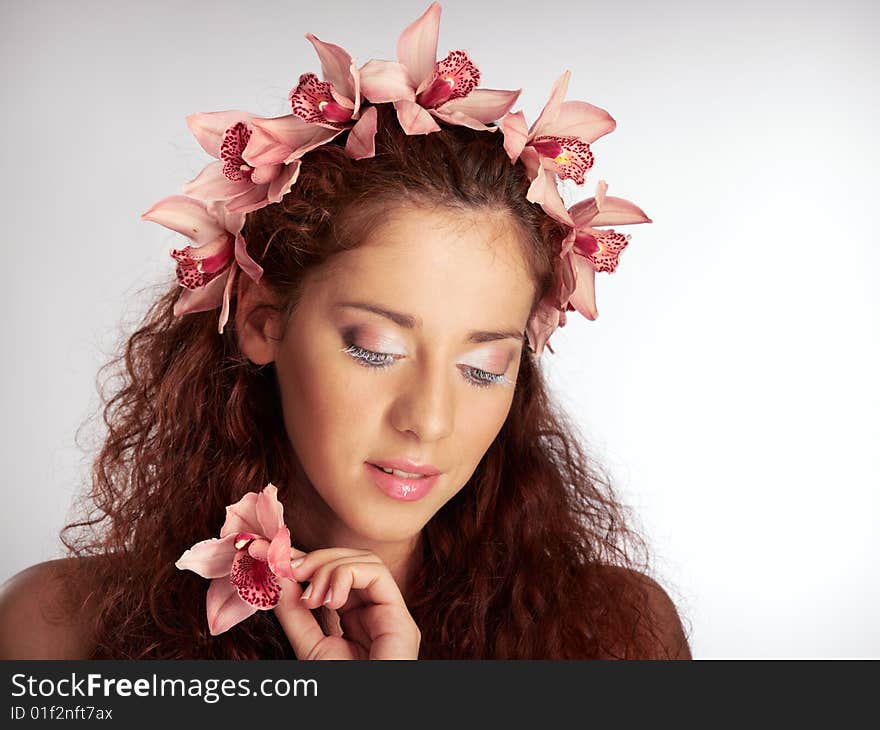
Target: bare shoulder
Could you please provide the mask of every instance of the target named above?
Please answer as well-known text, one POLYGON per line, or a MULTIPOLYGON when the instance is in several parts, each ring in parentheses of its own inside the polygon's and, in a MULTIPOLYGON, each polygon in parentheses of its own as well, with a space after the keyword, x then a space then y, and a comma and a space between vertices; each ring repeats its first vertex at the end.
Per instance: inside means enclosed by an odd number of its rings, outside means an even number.
POLYGON ((645 597, 645 607, 653 629, 657 636, 656 656, 651 658, 692 659, 691 652, 677 608, 663 587, 653 579, 638 571, 610 565, 605 567, 613 575, 645 597))
MULTIPOLYGON (((93 646, 92 620, 94 616, 95 596, 85 587, 70 596, 70 583, 65 580, 75 565, 73 559, 63 558, 33 565, 17 573, 0 586, 0 659, 80 659, 88 657, 93 646)), ((93 560, 96 558, 84 558, 80 560, 93 560)))

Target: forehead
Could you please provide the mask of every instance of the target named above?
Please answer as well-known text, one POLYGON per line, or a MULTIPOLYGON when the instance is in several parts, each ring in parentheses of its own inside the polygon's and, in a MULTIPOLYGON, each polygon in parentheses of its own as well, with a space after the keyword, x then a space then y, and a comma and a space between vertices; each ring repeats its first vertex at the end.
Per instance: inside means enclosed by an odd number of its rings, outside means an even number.
POLYGON ((406 207, 389 210, 372 229, 366 232, 361 244, 356 248, 337 254, 307 282, 305 299, 325 311, 339 301, 365 301, 413 316, 419 328, 441 332, 506 328, 523 329, 531 307, 535 290, 531 273, 522 254, 523 238, 507 214, 496 211, 458 211, 406 207))

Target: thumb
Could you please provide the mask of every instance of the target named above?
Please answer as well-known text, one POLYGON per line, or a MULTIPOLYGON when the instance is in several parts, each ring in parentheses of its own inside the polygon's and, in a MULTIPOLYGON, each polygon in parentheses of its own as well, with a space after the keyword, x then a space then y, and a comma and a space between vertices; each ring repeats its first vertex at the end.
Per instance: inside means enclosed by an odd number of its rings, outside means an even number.
POLYGON ((298 582, 279 577, 278 581, 281 586, 281 594, 279 602, 273 609, 298 659, 302 660, 310 656, 314 649, 326 636, 309 608, 300 601, 302 589, 298 582))

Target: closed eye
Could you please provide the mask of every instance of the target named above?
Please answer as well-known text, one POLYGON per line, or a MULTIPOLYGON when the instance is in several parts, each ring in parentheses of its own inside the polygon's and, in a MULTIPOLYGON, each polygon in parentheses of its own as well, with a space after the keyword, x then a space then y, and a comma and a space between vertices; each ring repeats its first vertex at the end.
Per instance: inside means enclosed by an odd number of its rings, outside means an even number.
MULTIPOLYGON (((354 344, 350 344, 341 351, 346 353, 354 359, 360 365, 374 369, 382 369, 391 367, 399 357, 388 353, 379 353, 362 348, 354 344)), ((460 368, 465 375, 465 380, 474 387, 484 388, 497 384, 512 384, 503 373, 494 373, 470 366, 462 365, 460 368)))

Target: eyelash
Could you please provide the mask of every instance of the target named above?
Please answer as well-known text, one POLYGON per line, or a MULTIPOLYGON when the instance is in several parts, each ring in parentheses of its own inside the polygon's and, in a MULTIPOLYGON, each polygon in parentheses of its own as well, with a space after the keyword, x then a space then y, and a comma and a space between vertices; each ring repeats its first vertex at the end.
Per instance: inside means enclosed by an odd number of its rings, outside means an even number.
MULTIPOLYGON (((351 343, 341 351, 348 354, 359 364, 365 367, 379 369, 390 367, 395 361, 394 356, 386 353, 379 353, 362 348, 351 343), (390 362, 384 358, 391 358, 390 362)), ((466 381, 474 387, 482 389, 496 384, 509 383, 505 375, 492 373, 465 365, 465 370, 470 373, 476 373, 479 375, 466 375, 466 381)))

